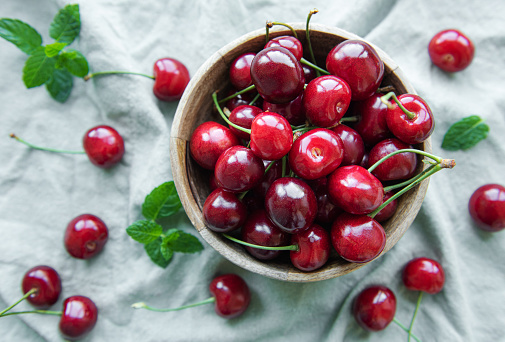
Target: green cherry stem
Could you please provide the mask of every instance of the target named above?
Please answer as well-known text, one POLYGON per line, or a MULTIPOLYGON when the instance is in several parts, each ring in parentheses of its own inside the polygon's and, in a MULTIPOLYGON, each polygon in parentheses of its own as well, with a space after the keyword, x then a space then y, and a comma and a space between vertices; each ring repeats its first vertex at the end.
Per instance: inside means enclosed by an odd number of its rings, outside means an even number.
POLYGON ((443 160, 443 159, 430 153, 421 150, 413 149, 400 149, 389 154, 379 160, 370 167, 369 166, 368 170, 370 173, 383 162, 393 156, 400 153, 410 152, 422 155, 427 157, 433 160, 438 164, 440 164, 443 160))
POLYGON ((410 326, 408 330, 409 335, 408 337, 408 341, 410 342, 411 339, 410 338, 412 335, 412 331, 414 323, 415 320, 419 309, 423 294, 422 290, 421 292, 420 290, 419 293, 417 301, 415 310, 411 321, 410 326))
POLYGON ((219 113, 224 120, 231 126, 246 133, 250 134, 251 132, 251 130, 237 125, 229 120, 229 119, 224 113, 221 108, 217 99, 217 94, 215 91, 212 95, 213 100, 216 107, 219 113))
MULTIPOLYGON (((323 74, 330 75, 330 73, 326 70, 309 61, 302 57, 300 61, 300 63, 304 64, 316 70, 316 72, 322 73, 323 74)), ((317 75, 320 76, 320 75, 321 74, 317 75)))
POLYGON ((230 240, 245 246, 266 250, 281 250, 298 251, 299 249, 298 245, 278 246, 275 247, 271 246, 265 246, 248 243, 244 241, 235 238, 229 235, 225 234, 222 235, 224 236, 230 240))
POLYGON ((275 22, 267 21, 266 24, 266 43, 268 43, 269 39, 269 29, 273 27, 275 25, 283 26, 291 30, 292 33, 295 38, 298 39, 297 33, 296 32, 293 27, 285 23, 279 22, 275 22))
POLYGON ((37 288, 33 288, 22 296, 19 300, 5 309, 0 312, 0 317, 4 315, 5 313, 9 311, 24 300, 36 292, 37 292, 37 288))
POLYGON ((422 171, 422 172, 415 176, 410 179, 400 183, 387 186, 383 188, 385 193, 389 191, 404 187, 416 181, 430 171, 434 166, 435 165, 431 165, 430 167, 422 171))
MULTIPOLYGON (((314 9, 310 11, 307 17, 306 24, 306 39, 308 44, 310 56, 315 66, 317 64, 314 53, 312 47, 310 37, 310 32, 309 25, 312 15, 318 13, 318 10, 314 8, 314 9)), ((318 77, 321 76, 319 69, 315 69, 318 77)))
POLYGON ((390 109, 392 109, 395 107, 388 100, 392 97, 394 101, 399 107, 406 115, 409 119, 413 119, 417 116, 415 114, 405 108, 398 99, 393 91, 392 91, 381 97, 381 101, 390 109))
POLYGON ((208 304, 213 303, 216 301, 215 297, 211 297, 202 301, 187 305, 175 308, 166 308, 164 309, 156 308, 149 306, 143 302, 140 302, 132 304, 132 308, 137 309, 144 309, 157 312, 166 312, 177 311, 185 309, 194 307, 208 304))
MULTIPOLYGON (((396 324, 403 330, 408 333, 409 333, 409 329, 406 327, 400 322, 395 318, 394 317, 393 322, 396 324)), ((410 332, 410 336, 412 336, 417 342, 421 342, 421 341, 418 337, 411 333, 410 332)))
POLYGON ((33 149, 56 153, 75 154, 85 154, 85 151, 72 151, 55 149, 42 147, 34 145, 24 140, 12 133, 11 132, 10 137, 18 141, 19 142, 24 144, 29 147, 33 149))
POLYGON ((136 75, 146 77, 154 80, 156 78, 153 76, 142 73, 125 71, 101 71, 103 72, 99 72, 91 73, 89 74, 84 77, 84 80, 87 81, 92 78, 97 76, 108 75, 117 74, 121 74, 136 75))
POLYGON ((229 100, 234 98, 239 95, 243 94, 256 88, 254 84, 252 85, 234 93, 218 101, 219 103, 223 103, 228 101, 229 100))
POLYGON ((40 314, 61 316, 63 311, 59 311, 41 310, 31 310, 29 311, 24 311, 12 312, 8 312, 0 316, 0 317, 4 317, 8 316, 24 314, 40 314))
POLYGON ((250 101, 252 102, 249 102, 250 107, 251 106, 259 99, 260 95, 258 92, 255 97, 250 101))

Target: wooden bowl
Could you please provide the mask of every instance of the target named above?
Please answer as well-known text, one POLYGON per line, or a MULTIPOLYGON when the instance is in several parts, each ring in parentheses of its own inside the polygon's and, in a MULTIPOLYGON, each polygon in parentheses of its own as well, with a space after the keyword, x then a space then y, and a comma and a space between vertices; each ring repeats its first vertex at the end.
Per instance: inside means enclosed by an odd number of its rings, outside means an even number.
MULTIPOLYGON (((200 167, 191 157, 189 151, 189 141, 193 131, 200 124, 206 121, 224 122, 214 108, 211 96, 214 91, 218 90, 223 94, 230 86, 228 75, 230 65, 235 58, 246 52, 259 52, 265 45, 265 29, 259 29, 243 36, 223 47, 208 59, 192 78, 179 104, 171 129, 171 149, 170 156, 174 181, 183 206, 192 223, 205 241, 223 256, 240 267, 268 277, 291 282, 307 282, 323 280, 338 277, 364 266, 364 264, 347 262, 333 252, 325 266, 316 271, 308 272, 301 271, 292 266, 288 258, 265 262, 253 258, 243 247, 208 229, 205 225, 202 213, 202 208, 206 198, 210 193, 209 181, 210 172, 200 167)), ((383 224, 387 237, 387 242, 382 254, 391 249, 401 238, 413 221, 420 208, 428 187, 428 180, 426 180, 399 198, 399 205, 395 215, 383 224)), ((346 39, 363 39, 351 33, 337 28, 311 24, 310 29, 311 41, 318 65, 325 67, 326 54, 336 45, 346 39)), ((393 86, 397 94, 408 93, 415 94, 415 90, 394 61, 379 48, 370 43, 385 63, 385 73, 381 86, 393 86)), ((290 25, 295 29, 302 44, 306 47, 305 22, 290 25)), ((270 37, 292 34, 286 27, 275 26, 270 31, 270 37)), ((429 139, 422 144, 414 147, 431 153, 431 143, 429 139)), ((425 167, 422 162, 418 164, 419 172, 425 167)))

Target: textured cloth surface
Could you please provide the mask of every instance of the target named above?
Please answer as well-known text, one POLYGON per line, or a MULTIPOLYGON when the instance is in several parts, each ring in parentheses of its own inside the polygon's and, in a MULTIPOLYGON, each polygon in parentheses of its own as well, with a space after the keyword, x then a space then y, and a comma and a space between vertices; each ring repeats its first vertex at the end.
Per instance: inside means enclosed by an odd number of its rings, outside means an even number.
MULTIPOLYGON (((105 77, 87 82, 75 78, 72 94, 64 105, 50 98, 44 87, 27 90, 20 78, 26 56, 10 43, 0 38, 0 123, 0 233, 2 244, 0 251, 0 307, 5 307, 21 297, 20 282, 25 271, 38 264, 52 265, 62 276, 63 291, 55 311, 69 295, 81 294, 91 297, 99 308, 99 322, 85 341, 396 341, 408 339, 406 333, 393 324, 379 333, 368 333, 358 326, 350 312, 353 299, 366 285, 385 284, 395 292, 398 302, 396 318, 408 326, 414 310, 417 293, 406 290, 401 281, 402 266, 413 257, 426 256, 440 261, 446 272, 446 284, 441 294, 424 296, 413 331, 422 341, 500 341, 505 337, 505 263, 505 232, 493 234, 477 230, 469 217, 467 206, 471 193, 485 183, 505 183, 505 22, 505 1, 434 1, 381 0, 377 1, 224 1, 97 0, 79 1, 82 26, 79 38, 72 46, 86 55, 92 71, 127 70, 151 73, 154 60, 169 56, 183 61, 192 75, 216 50, 247 32, 261 28, 266 21, 303 22, 312 7, 320 9, 311 22, 342 28, 364 37, 381 48, 396 61, 419 94, 429 103, 437 119, 432 141, 434 154, 457 160, 454 170, 440 172, 432 178, 424 203, 414 223, 395 247, 373 262, 343 277, 314 283, 299 284, 276 281, 238 268, 207 245, 201 253, 191 255, 177 254, 166 270, 151 263, 142 246, 127 236, 124 228, 141 217, 141 206, 146 194, 158 185, 172 178, 169 156, 169 133, 177 103, 161 103, 153 96, 151 79, 128 76, 105 77), (170 313, 157 313, 130 309, 132 302, 143 301, 161 307, 175 307, 208 298, 208 284, 216 273, 236 272, 249 283, 253 299, 247 312, 237 319, 225 320, 216 315, 211 305, 170 313), (118 166, 105 171, 92 165, 85 156, 54 154, 31 150, 7 137, 12 131, 35 144, 79 150, 84 131, 100 123, 114 126, 125 138, 126 154, 118 166), (63 231, 72 217, 89 212, 101 217, 109 227, 109 241, 101 254, 88 262, 71 258, 63 248, 63 231), (434 34, 445 28, 457 28, 469 35, 477 49, 470 68, 450 76, 432 65, 427 54, 427 44, 434 34), (439 147, 450 124, 472 114, 481 115, 491 128, 488 138, 469 151, 447 152, 439 147)), ((26 315, 0 319, 1 341, 60 341, 56 316, 26 315)), ((41 33, 45 42, 50 42, 48 28, 53 16, 69 2, 60 0, 3 0, 0 5, 0 17, 17 18, 30 24, 41 33)), ((197 234, 183 212, 166 224, 197 234)), ((29 309, 25 302, 18 308, 29 309)))

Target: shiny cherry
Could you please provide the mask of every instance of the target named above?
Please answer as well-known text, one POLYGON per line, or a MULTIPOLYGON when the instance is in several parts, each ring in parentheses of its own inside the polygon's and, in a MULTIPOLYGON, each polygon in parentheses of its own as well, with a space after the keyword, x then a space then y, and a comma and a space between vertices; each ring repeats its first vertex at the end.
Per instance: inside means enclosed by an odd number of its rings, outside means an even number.
POLYGON ((263 161, 264 163, 265 169, 268 168, 260 182, 250 191, 256 196, 257 196, 263 200, 269 188, 273 181, 281 177, 282 175, 282 161, 279 160, 275 161, 263 161), (273 166, 269 166, 272 162, 273 166))
POLYGON ((392 137, 392 134, 389 130, 386 119, 387 107, 381 100, 382 94, 375 94, 364 100, 355 102, 352 107, 354 113, 359 119, 352 127, 358 132, 366 146, 373 146, 384 139, 392 137))
POLYGON ((225 190, 221 188, 217 188, 206 198, 202 210, 204 220, 207 227, 213 231, 218 232, 228 232, 237 229, 243 225, 247 218, 247 209, 244 204, 240 201, 234 193, 225 190))
POLYGON ((22 280, 22 285, 21 285, 23 294, 29 293, 28 292, 33 289, 37 290, 26 299, 31 305, 38 309, 46 309, 55 304, 58 299, 61 292, 61 280, 57 271, 51 267, 43 265, 39 265, 32 268, 26 272, 22 280))
MULTIPOLYGON (((255 106, 249 105, 240 105, 231 111, 229 116, 229 120, 233 123, 245 128, 250 129, 252 124, 252 122, 257 115, 264 111, 260 108, 255 106)), ((235 135, 239 138, 246 140, 250 140, 250 135, 247 133, 232 126, 230 126, 230 129, 234 135, 235 135)))
POLYGON ((306 119, 303 104, 303 91, 300 95, 293 100, 289 102, 280 104, 271 103, 267 101, 263 101, 263 110, 276 113, 282 115, 292 125, 296 126, 304 124, 306 119))
POLYGON ((471 196, 468 205, 469 213, 475 224, 482 230, 490 232, 496 232, 505 229, 505 186, 498 184, 486 184, 476 189, 471 196))
POLYGON ((373 47, 363 41, 350 39, 340 43, 331 50, 327 56, 326 61, 326 67, 330 74, 337 76, 345 81, 350 87, 353 101, 364 100, 373 95, 379 87, 384 75, 384 64, 373 47))
POLYGON ((250 72, 252 60, 254 59, 256 53, 252 53, 248 52, 250 53, 245 53, 237 57, 231 64, 229 71, 229 78, 231 83, 237 90, 241 90, 246 88, 252 85, 251 74, 250 72))
MULTIPOLYGON (((390 218, 394 215, 397 209, 398 205, 398 199, 399 198, 395 199, 378 212, 374 217, 375 220, 380 223, 384 222, 390 218)), ((394 191, 389 191, 384 194, 384 197, 382 203, 386 202, 386 201, 394 195, 394 191)))
POLYGON ((184 64, 177 60, 172 58, 161 58, 155 62, 153 69, 153 75, 155 80, 153 88, 153 93, 159 100, 166 101, 175 101, 180 99, 186 87, 190 80, 189 72, 184 64))
POLYGON ((290 244, 299 246, 297 251, 290 251, 290 258, 292 263, 297 269, 308 272, 316 270, 324 266, 329 258, 331 249, 330 234, 323 228, 316 224, 312 224, 309 228, 305 230, 292 235, 290 244))
POLYGON ((310 82, 304 91, 303 102, 306 117, 313 125, 325 128, 335 126, 344 115, 349 107, 351 100, 351 90, 348 84, 341 78, 331 75, 326 75, 318 77, 310 82))
POLYGON ((385 329, 394 319, 396 311, 396 298, 392 290, 387 287, 378 285, 374 285, 366 288, 360 292, 353 302, 353 315, 359 325, 369 331, 379 331, 385 329))
POLYGON ((92 128, 87 131, 83 138, 83 147, 91 163, 102 168, 110 168, 119 162, 123 157, 125 150, 124 141, 120 134, 112 127, 104 125, 100 125, 92 128))
POLYGON ((404 284, 409 290, 418 291, 422 291, 431 294, 435 294, 441 291, 445 282, 445 274, 441 265, 436 261, 432 259, 424 257, 419 257, 408 262, 405 266, 402 273, 402 279, 404 284))
POLYGON ((224 274, 213 279, 209 286, 209 290, 215 298, 215 310, 218 315, 224 318, 234 318, 244 313, 248 307, 250 302, 250 291, 246 282, 239 276, 235 274, 224 274))
POLYGON ((242 146, 232 146, 222 153, 216 163, 215 170, 215 175, 218 186, 222 187, 227 190, 234 192, 241 192, 246 191, 254 187, 263 177, 265 168, 262 160, 252 152, 252 150, 242 146))
MULTIPOLYGON (((317 201, 317 214, 315 220, 315 222, 325 226, 332 223, 337 217, 337 216, 343 212, 341 208, 334 204, 330 199, 328 189, 326 184, 323 185, 314 187, 315 186, 310 186, 313 188, 317 201)), ((326 179, 326 177, 323 178, 326 179)))
POLYGON ((73 257, 81 259, 88 259, 95 256, 102 250, 108 239, 108 228, 102 220, 96 216, 91 214, 83 214, 76 217, 69 222, 66 229, 64 237, 64 244, 67 251, 73 257))
POLYGON ((94 302, 86 296, 72 296, 67 298, 66 298, 63 304, 63 309, 59 324, 59 329, 63 337, 67 340, 74 341, 82 338, 89 334, 96 324, 98 316, 98 310, 94 302))
POLYGON ((359 165, 362 160, 365 153, 365 146, 363 140, 357 131, 356 131, 350 127, 343 124, 339 124, 331 130, 334 132, 340 137, 343 143, 344 149, 343 147, 344 153, 342 161, 340 165, 342 166, 351 165, 359 165))
POLYGON ((275 160, 280 159, 290 151, 293 143, 293 134, 291 126, 287 120, 279 114, 267 112, 264 112, 257 115, 254 119, 251 125, 250 142, 250 148, 259 158, 266 160, 275 160))
POLYGON ((315 69, 304 64, 302 64, 303 72, 304 70, 305 82, 307 84, 311 82, 309 81, 311 81, 317 77, 317 73, 316 73, 315 69))
POLYGON ((266 44, 264 48, 273 47, 281 47, 285 48, 291 52, 299 62, 303 56, 303 48, 301 42, 296 38, 292 36, 279 36, 269 40, 266 44))
POLYGON ((454 29, 448 29, 437 33, 431 40, 428 46, 428 52, 431 60, 436 66, 445 71, 450 72, 457 72, 463 70, 469 66, 473 59, 475 51, 474 45, 470 39, 464 34, 458 30, 454 29))
MULTIPOLYGON (((395 180, 408 179, 415 175, 415 173, 417 166, 417 157, 415 153, 409 152, 403 152, 395 155, 383 162, 371 173, 381 181, 390 181, 395 180)), ((409 149, 413 147, 395 138, 390 138, 382 141, 375 145, 369 152, 368 167, 371 166, 382 158, 400 149, 409 149)))

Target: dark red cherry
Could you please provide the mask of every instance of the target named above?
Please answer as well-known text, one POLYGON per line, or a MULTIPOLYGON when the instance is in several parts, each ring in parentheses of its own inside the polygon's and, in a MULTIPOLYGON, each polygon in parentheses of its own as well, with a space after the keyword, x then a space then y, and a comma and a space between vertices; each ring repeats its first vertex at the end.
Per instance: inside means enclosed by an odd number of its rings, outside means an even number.
MULTIPOLYGON (((414 176, 417 165, 417 158, 415 153, 409 152, 404 152, 393 156, 381 163, 378 167, 373 170, 372 174, 382 181, 390 181, 395 180, 408 179, 414 176)), ((409 149, 413 147, 395 138, 390 138, 382 141, 375 145, 369 152, 368 167, 370 167, 382 158, 400 149, 409 149)))
POLYGON ((437 33, 431 40, 428 46, 428 50, 431 61, 438 67, 443 70, 449 72, 458 72, 468 67, 471 63, 473 59, 475 50, 473 43, 467 36, 458 30, 454 29, 448 29, 437 33))
POLYGON ((441 291, 445 282, 445 274, 441 265, 436 261, 432 259, 424 257, 420 257, 409 261, 403 269, 402 278, 404 284, 409 290, 422 291, 431 294, 435 294, 441 291))
POLYGON ((313 125, 321 127, 331 127, 336 125, 345 114, 351 102, 351 90, 346 82, 341 78, 331 75, 326 75, 318 77, 310 82, 304 91, 303 102, 306 117, 313 125))
MULTIPOLYGON (((252 122, 257 115, 264 111, 260 108, 255 106, 247 105, 240 105, 231 111, 229 116, 229 120, 233 123, 239 126, 249 129, 251 128, 252 122)), ((251 139, 249 134, 234 127, 230 125, 230 129, 234 135, 235 135, 239 138, 246 140, 251 139)))
MULTIPOLYGON (((316 196, 317 202, 317 214, 315 219, 316 223, 318 223, 324 226, 333 223, 337 216, 343 212, 342 209, 335 205, 330 199, 330 198, 326 184, 324 186, 320 186, 312 187, 316 196)), ((326 177, 323 178, 326 179, 326 177)))
MULTIPOLYGON (((275 161, 264 161, 265 170, 267 167, 269 171, 266 171, 264 176, 261 180, 251 191, 252 192, 263 200, 268 190, 273 181, 281 177, 282 175, 282 161, 279 160, 275 161), (274 163, 273 165, 269 167, 270 163, 274 163)), ((286 171, 287 174, 290 171, 286 171)))
POLYGON ((334 170, 341 164, 344 154, 344 146, 339 136, 334 132, 328 129, 322 128, 316 128, 305 133, 295 140, 288 156, 289 165, 292 171, 301 178, 311 180, 326 176, 334 170))
POLYGON ((249 288, 245 281, 239 276, 235 274, 224 274, 213 279, 209 286, 209 290, 215 298, 215 310, 218 315, 224 318, 234 318, 244 313, 248 307, 250 302, 250 293, 249 288))
POLYGON ((269 47, 258 52, 252 62, 251 69, 251 77, 256 89, 264 100, 273 103, 285 103, 293 100, 302 92, 305 84, 303 70, 300 64, 294 55, 286 49, 281 47, 269 47))
POLYGON ((355 101, 364 100, 373 95, 380 85, 384 74, 384 64, 373 47, 366 43, 360 40, 345 40, 333 48, 327 56, 326 61, 326 69, 333 75, 337 76, 347 82, 351 90, 352 100, 355 101))
MULTIPOLYGON (((245 93, 237 95, 232 98, 226 102, 226 108, 231 111, 237 107, 241 105, 249 105, 253 101, 252 105, 262 108, 263 99, 261 97, 257 98, 253 103, 255 93, 254 91, 250 91, 245 93)), ((234 94, 239 90, 235 89, 231 89, 228 91, 226 96, 229 96, 234 94)))
POLYGON ((285 48, 291 52, 299 62, 303 56, 303 48, 301 42, 296 38, 292 36, 279 36, 269 40, 266 44, 264 48, 273 47, 281 47, 285 48))
POLYGON ((486 184, 475 190, 470 198, 468 205, 468 208, 470 215, 474 222, 480 229, 491 232, 496 232, 505 229, 505 186, 498 184, 486 184))
POLYGON ((28 297, 26 299, 31 305, 38 309, 46 309, 55 304, 58 299, 62 289, 59 274, 51 267, 43 265, 39 265, 32 268, 26 272, 22 280, 22 285, 21 285, 23 294, 25 294, 31 290, 36 288, 36 291, 28 297))
POLYGON ((102 220, 96 216, 91 214, 83 214, 76 217, 69 222, 66 229, 64 239, 64 244, 66 249, 71 256, 81 259, 88 259, 95 256, 102 250, 108 239, 108 228, 102 220))
POLYGON ((253 153, 252 150, 242 146, 232 146, 222 153, 216 163, 215 170, 215 175, 217 184, 227 190, 234 192, 241 192, 246 191, 254 187, 263 177, 265 168, 262 160, 253 153))
POLYGON ((233 146, 240 145, 240 140, 232 133, 230 129, 216 122, 208 121, 199 125, 194 131, 190 139, 189 146, 191 155, 196 162, 205 169, 214 170, 216 162, 221 154, 230 147, 233 146))
POLYGON ((112 127, 104 125, 100 125, 92 128, 87 131, 83 138, 83 147, 91 163, 102 168, 110 168, 119 162, 123 157, 125 150, 124 141, 120 134, 112 127))
POLYGON ((252 85, 251 75, 250 70, 252 61, 255 56, 255 53, 244 53, 236 58, 232 63, 229 70, 229 79, 232 84, 236 89, 241 90, 246 88, 252 85))
POLYGON ((369 331, 379 331, 385 329, 394 319, 396 311, 396 298, 392 290, 384 286, 376 285, 368 287, 361 291, 359 295, 355 299, 353 305, 353 314, 358 324, 365 329, 369 331))
POLYGON ((311 81, 317 77, 317 73, 316 73, 315 69, 304 64, 302 64, 303 72, 304 70, 305 82, 307 84, 311 82, 309 81, 311 81))
POLYGON ((207 197, 202 209, 203 217, 207 227, 213 231, 218 232, 228 232, 237 229, 243 225, 247 218, 247 209, 244 204, 240 201, 234 193, 225 190, 221 188, 217 188, 207 197))
POLYGON ((250 144, 250 148, 259 158, 266 160, 276 160, 280 159, 290 151, 293 143, 293 134, 292 129, 288 121, 282 116, 276 113, 264 112, 256 116, 251 125, 250 144))
MULTIPOLYGON (((395 199, 387 205, 377 213, 374 217, 375 220, 380 223, 384 222, 390 218, 394 215, 397 209, 398 205, 398 199, 395 199)), ((385 202, 394 195, 394 191, 389 191, 384 194, 383 203, 385 202)))
POLYGON ((286 118, 286 119, 291 125, 296 126, 304 124, 306 119, 304 110, 303 105, 303 91, 300 95, 293 100, 289 102, 281 104, 277 104, 271 103, 267 101, 263 101, 263 110, 276 113, 286 118))
POLYGON ((352 106, 355 113, 359 120, 353 127, 359 134, 362 138, 366 146, 373 146, 384 139, 392 137, 392 135, 388 128, 386 119, 387 107, 381 100, 382 94, 375 94, 364 100, 355 102, 352 106))
POLYGON ((363 140, 357 131, 343 124, 339 124, 331 130, 334 132, 340 137, 343 143, 343 149, 344 153, 342 161, 340 165, 342 166, 351 165, 359 165, 361 162, 365 153, 365 146, 363 140))
POLYGON ((94 302, 86 296, 72 296, 64 300, 63 309, 59 324, 59 329, 63 337, 67 340, 74 341, 82 338, 89 334, 96 324, 98 316, 98 310, 94 302))
POLYGON ((189 72, 184 64, 177 60, 172 58, 163 58, 156 61, 153 68, 153 75, 155 79, 153 90, 154 95, 160 100, 165 101, 175 101, 180 99, 186 87, 190 80, 189 72))
POLYGON ((384 229, 377 221, 370 217, 365 215, 356 215, 343 213, 334 221, 331 230, 332 245, 340 256, 349 262, 362 263, 368 262, 376 258, 384 249, 386 241, 386 235, 384 229))
POLYGON ((384 192, 381 182, 366 169, 358 165, 350 165, 338 168, 328 176, 328 192, 331 201, 346 212, 358 215, 369 214, 380 206, 383 202, 384 192))
POLYGON ((312 224, 317 213, 317 201, 314 192, 305 182, 300 179, 292 177, 283 177, 274 181, 268 190, 265 197, 265 208, 270 219, 282 230, 288 233, 293 234, 306 229, 312 224))
POLYGON ((329 258, 331 249, 331 245, 329 233, 322 227, 316 224, 312 224, 309 228, 305 230, 292 235, 290 244, 299 246, 297 251, 290 251, 290 258, 292 263, 297 269, 308 272, 316 270, 324 266, 329 258))

